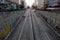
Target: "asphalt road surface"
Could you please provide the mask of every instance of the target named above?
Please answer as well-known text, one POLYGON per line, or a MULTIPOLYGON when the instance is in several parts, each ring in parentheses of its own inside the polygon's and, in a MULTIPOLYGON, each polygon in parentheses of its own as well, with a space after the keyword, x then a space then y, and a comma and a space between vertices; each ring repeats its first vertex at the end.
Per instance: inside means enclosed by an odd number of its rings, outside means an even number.
POLYGON ((39 17, 35 14, 38 14, 33 11, 35 10, 31 10, 30 9, 26 10, 25 16, 24 14, 23 17, 25 19, 21 19, 21 21, 18 25, 14 31, 15 32, 10 33, 12 34, 6 39, 9 40, 60 40, 60 39, 50 27, 46 24, 45 23, 42 19, 43 18, 39 17))

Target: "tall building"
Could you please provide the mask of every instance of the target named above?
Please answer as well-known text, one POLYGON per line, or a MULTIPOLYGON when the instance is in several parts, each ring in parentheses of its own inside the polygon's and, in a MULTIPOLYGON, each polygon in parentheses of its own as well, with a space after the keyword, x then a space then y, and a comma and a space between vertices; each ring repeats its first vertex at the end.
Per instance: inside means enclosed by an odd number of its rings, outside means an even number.
POLYGON ((25 8, 26 8, 26 4, 25 0, 21 0, 20 2, 22 3, 23 2, 25 8))
POLYGON ((19 0, 10 0, 8 1, 14 2, 18 4, 19 4, 19 0))
POLYGON ((38 3, 37 6, 38 9, 45 9, 45 8, 47 5, 47 0, 35 0, 38 1, 34 3, 38 3))
POLYGON ((48 0, 48 6, 53 7, 60 7, 60 0, 48 0))
POLYGON ((23 1, 25 5, 25 0, 19 0, 19 4, 21 4, 23 1))
POLYGON ((32 5, 37 6, 38 4, 38 0, 35 0, 34 4, 32 5))
POLYGON ((6 3, 6 0, 0 0, 0 3, 6 3))

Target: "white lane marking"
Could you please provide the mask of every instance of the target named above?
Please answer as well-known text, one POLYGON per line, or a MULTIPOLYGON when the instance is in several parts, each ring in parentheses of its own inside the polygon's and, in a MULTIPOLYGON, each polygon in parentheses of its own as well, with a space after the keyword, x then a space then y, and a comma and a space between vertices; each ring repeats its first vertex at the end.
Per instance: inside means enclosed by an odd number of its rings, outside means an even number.
MULTIPOLYGON (((51 40, 46 32, 43 34, 45 34, 48 40, 51 40)), ((34 13, 34 15, 35 17, 39 25, 40 25, 40 23, 38 19, 34 13)))
POLYGON ((23 26, 20 34, 18 40, 20 40, 23 32, 23 28, 24 29, 27 18, 27 15, 29 11, 27 12, 26 13, 26 18, 23 26))
POLYGON ((49 40, 51 40, 46 32, 45 33, 45 34, 48 39, 49 40))

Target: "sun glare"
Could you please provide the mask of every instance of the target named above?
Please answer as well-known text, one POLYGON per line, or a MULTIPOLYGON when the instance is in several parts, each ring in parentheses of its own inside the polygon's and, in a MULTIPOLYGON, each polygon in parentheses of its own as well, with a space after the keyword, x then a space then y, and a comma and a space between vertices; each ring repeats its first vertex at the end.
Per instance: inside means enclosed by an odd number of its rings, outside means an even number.
POLYGON ((29 5, 31 7, 35 1, 36 0, 25 0, 25 1, 28 7, 29 5))

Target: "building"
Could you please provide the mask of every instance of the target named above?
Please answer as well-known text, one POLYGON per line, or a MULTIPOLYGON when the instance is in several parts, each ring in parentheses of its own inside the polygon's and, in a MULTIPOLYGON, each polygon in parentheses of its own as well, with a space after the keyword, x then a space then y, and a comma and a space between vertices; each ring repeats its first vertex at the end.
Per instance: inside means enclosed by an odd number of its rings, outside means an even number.
POLYGON ((37 4, 37 8, 40 9, 45 9, 47 5, 47 0, 35 0, 38 2, 34 2, 37 4))
POLYGON ((0 3, 4 3, 6 1, 4 0, 0 0, 0 3))
POLYGON ((9 2, 6 1, 8 0, 0 0, 0 10, 3 9, 4 9, 8 6, 9 2))
POLYGON ((25 0, 22 0, 20 1, 22 5, 23 2, 24 8, 26 8, 26 4, 25 0))
POLYGON ((7 1, 5 0, 0 0, 0 3, 7 3, 7 1))
POLYGON ((60 0, 48 0, 48 7, 60 7, 60 0))
POLYGON ((36 1, 32 4, 35 6, 39 5, 38 4, 38 0, 34 0, 36 1))
POLYGON ((25 0, 9 0, 9 1, 14 2, 18 4, 21 4, 22 1, 25 3, 25 0))
POLYGON ((10 0, 8 1, 14 2, 18 4, 19 4, 19 0, 10 0))

